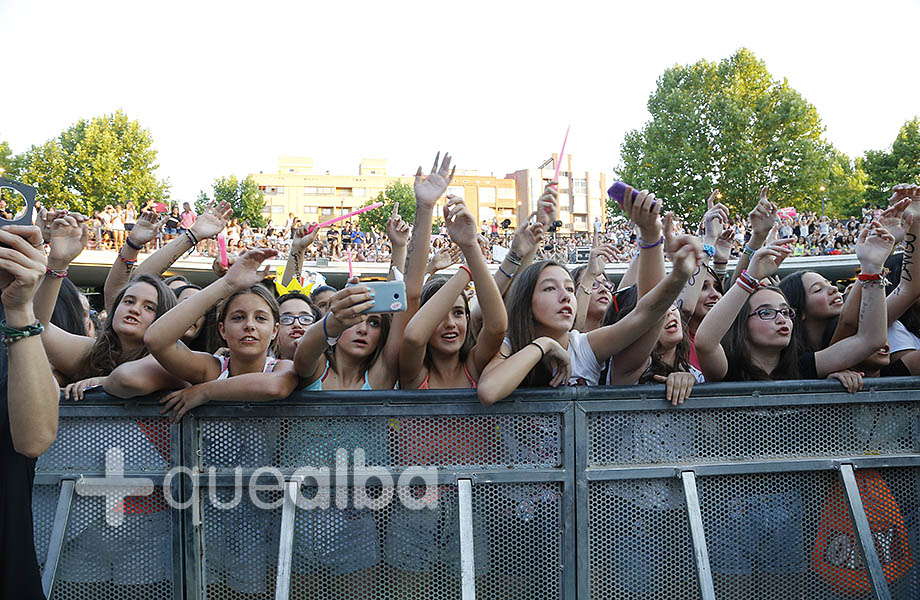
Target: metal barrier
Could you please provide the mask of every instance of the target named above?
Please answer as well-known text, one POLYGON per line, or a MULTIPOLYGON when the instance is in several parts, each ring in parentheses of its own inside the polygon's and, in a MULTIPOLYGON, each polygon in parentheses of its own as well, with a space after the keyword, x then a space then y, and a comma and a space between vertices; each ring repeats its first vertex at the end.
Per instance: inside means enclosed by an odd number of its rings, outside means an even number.
POLYGON ((127 402, 92 393, 82 404, 62 404, 59 438, 38 463, 34 499, 36 545, 50 598, 638 598, 649 599, 716 598, 915 599, 920 597, 920 393, 913 378, 870 381, 867 390, 853 396, 824 381, 699 385, 685 405, 674 408, 662 401, 662 386, 521 391, 495 407, 483 408, 469 391, 302 393, 282 402, 250 405, 212 404, 195 410, 178 426, 167 426, 152 401, 127 402), (157 489, 156 495, 103 498, 103 489, 142 495, 144 477, 157 489), (163 506, 163 485, 183 510, 163 506), (106 517, 122 514, 122 525, 108 526, 106 517), (118 455, 111 448, 123 450, 123 481, 118 455))

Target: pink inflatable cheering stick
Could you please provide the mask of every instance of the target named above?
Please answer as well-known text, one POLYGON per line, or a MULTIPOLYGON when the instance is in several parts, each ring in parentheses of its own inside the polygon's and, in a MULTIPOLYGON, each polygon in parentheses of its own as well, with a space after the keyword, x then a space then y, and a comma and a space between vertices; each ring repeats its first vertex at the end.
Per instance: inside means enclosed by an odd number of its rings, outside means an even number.
POLYGON ((226 238, 224 234, 220 233, 217 238, 220 255, 221 264, 224 269, 228 268, 229 264, 227 250, 226 238))
POLYGON ((353 277, 352 256, 351 250, 349 246, 349 248, 347 251, 347 257, 349 273, 349 280, 353 277))
POLYGON ((377 202, 375 203, 344 214, 329 220, 316 225, 311 225, 307 232, 311 232, 318 228, 326 227, 340 221, 365 212, 381 207, 384 204, 381 202, 377 202))
POLYGON ((564 155, 566 144, 570 129, 570 124, 567 129, 559 156, 556 162, 556 166, 553 181, 558 182, 558 177, 560 169, 564 155))

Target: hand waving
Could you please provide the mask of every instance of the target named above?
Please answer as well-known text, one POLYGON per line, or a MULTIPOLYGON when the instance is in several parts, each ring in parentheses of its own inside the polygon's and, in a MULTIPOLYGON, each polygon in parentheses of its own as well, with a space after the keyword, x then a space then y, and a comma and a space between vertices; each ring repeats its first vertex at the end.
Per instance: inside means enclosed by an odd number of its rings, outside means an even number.
POLYGON ((202 214, 198 216, 191 228, 198 240, 203 240, 214 236, 221 232, 227 225, 232 216, 232 208, 229 203, 223 201, 219 203, 215 202, 210 205, 202 214))
POLYGON ((714 190, 707 201, 708 210, 704 215, 704 240, 706 244, 714 245, 716 240, 722 232, 725 225, 728 221, 729 215, 729 211, 727 207, 720 202, 715 202, 719 194, 718 190, 714 190))
POLYGON ((87 244, 89 237, 89 229, 87 225, 78 223, 74 216, 67 214, 63 214, 52 222, 51 235, 51 248, 48 259, 52 269, 65 269, 80 254, 87 244))
POLYGON ((876 221, 872 221, 869 226, 863 229, 858 238, 855 249, 855 253, 860 263, 862 272, 870 274, 880 273, 893 247, 894 237, 876 221))
POLYGON ((763 236, 765 238, 769 233, 775 222, 777 213, 777 209, 776 205, 768 200, 768 187, 765 186, 761 189, 759 202, 749 214, 749 219, 751 224, 752 234, 763 236))
POLYGON ((451 157, 446 152, 439 168, 438 163, 440 156, 440 152, 436 156, 431 172, 427 176, 423 176, 421 165, 415 176, 414 189, 417 207, 432 210, 437 200, 445 193, 453 177, 455 168, 450 169, 451 157))
POLYGON ((454 245, 449 247, 440 249, 432 256, 427 265, 426 273, 433 274, 458 262, 463 258, 462 250, 457 246, 454 245))
POLYGON ((143 246, 155 239, 166 220, 166 216, 158 220, 157 213, 150 211, 145 211, 140 216, 128 236, 132 243, 139 246, 143 246))
POLYGON ((302 252, 314 242, 320 228, 312 228, 312 230, 307 226, 301 226, 292 230, 293 237, 291 247, 291 252, 302 252))
POLYGON ((248 251, 238 257, 230 267, 223 279, 236 289, 247 289, 261 282, 269 273, 270 265, 266 265, 264 270, 258 270, 264 261, 274 257, 278 254, 278 250, 265 248, 256 248, 248 251))
POLYGON ((512 239, 510 250, 514 252, 521 257, 525 257, 542 241, 544 229, 544 225, 539 220, 532 224, 529 221, 537 216, 537 211, 530 214, 518 227, 512 239))
POLYGON ((478 246, 477 238, 478 232, 475 221, 471 213, 465 204, 462 198, 453 195, 449 195, 443 209, 445 224, 452 241, 462 248, 467 247, 478 246))
POLYGON ((758 250, 751 259, 747 270, 750 276, 759 281, 774 274, 778 269, 783 260, 792 254, 792 249, 790 245, 795 241, 794 238, 782 238, 771 242, 765 245, 758 250))

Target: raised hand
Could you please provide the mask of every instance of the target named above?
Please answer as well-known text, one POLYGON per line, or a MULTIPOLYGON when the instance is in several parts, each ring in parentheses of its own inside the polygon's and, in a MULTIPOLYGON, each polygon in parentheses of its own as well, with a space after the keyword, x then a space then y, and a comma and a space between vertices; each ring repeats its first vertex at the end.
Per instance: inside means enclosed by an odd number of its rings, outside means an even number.
POLYGON ((2 291, 0 298, 9 318, 11 312, 29 307, 41 281, 45 274, 47 261, 42 244, 41 230, 33 226, 5 226, 0 229, 0 287, 2 291))
POLYGON ((713 245, 722 232, 725 225, 728 221, 729 215, 729 211, 727 207, 720 202, 715 202, 720 192, 715 189, 707 200, 707 210, 704 216, 704 240, 706 244, 713 245))
POLYGON ((426 270, 427 273, 432 274, 459 262, 463 258, 462 250, 457 246, 453 245, 449 247, 439 249, 429 260, 426 270))
POLYGON ((74 216, 67 214, 63 214, 52 222, 51 237, 51 248, 49 253, 48 262, 52 269, 64 270, 82 252, 89 240, 89 227, 84 223, 78 223, 74 216))
POLYGON ((858 238, 855 249, 855 253, 859 261, 863 273, 872 274, 880 273, 893 247, 894 237, 876 221, 872 221, 869 226, 863 229, 858 238))
POLYGON ((672 265, 674 271, 683 277, 688 278, 692 275, 703 260, 703 252, 701 242, 695 236, 685 235, 681 235, 674 238, 674 245, 671 257, 672 265))
POLYGON ((724 229, 716 240, 714 244, 716 251, 713 261, 718 263, 727 262, 730 256, 731 250, 733 245, 734 233, 731 229, 724 229))
POLYGON ((661 230, 659 214, 663 204, 651 193, 646 190, 639 191, 633 199, 633 188, 627 186, 622 207, 625 214, 639 229, 640 235, 647 244, 656 243, 661 230))
POLYGON ((220 256, 216 257, 215 258, 212 264, 212 271, 216 274, 218 278, 223 277, 228 271, 230 266, 231 266, 235 263, 237 259, 237 255, 228 254, 228 266, 224 267, 220 256))
POLYGON ((558 199, 557 182, 554 181, 549 183, 545 188, 543 193, 537 203, 537 209, 535 213, 536 220, 546 229, 557 219, 558 209, 558 199))
POLYGON ((450 169, 451 157, 446 152, 439 168, 438 163, 440 157, 440 152, 436 156, 431 172, 427 176, 423 176, 421 165, 415 176, 414 189, 417 208, 432 210, 437 201, 445 192, 453 177, 455 168, 450 169))
POLYGON ((462 248, 477 245, 478 229, 472 214, 468 209, 463 199, 457 196, 449 195, 443 209, 445 224, 452 241, 462 248))
POLYGON ((407 245, 411 229, 409 225, 402 218, 398 211, 399 207, 399 203, 395 201, 391 215, 386 224, 386 234, 392 246, 399 246, 403 247, 407 245))
POLYGON ((320 228, 313 228, 312 230, 307 226, 302 226, 293 229, 292 232, 293 236, 291 246, 291 252, 302 252, 314 242, 320 228))
POLYGON ((230 267, 223 279, 235 289, 247 289, 261 282, 269 273, 270 265, 266 265, 264 270, 258 270, 264 261, 274 257, 278 254, 278 250, 265 248, 256 248, 247 251, 238 257, 230 267))
POLYGON ((583 278, 582 282, 587 282, 604 273, 604 269, 607 263, 617 261, 615 245, 606 243, 597 247, 590 249, 588 265, 586 268, 586 273, 589 277, 583 278))
POLYGON ((759 281, 776 273, 783 260, 792 254, 793 250, 790 244, 794 243, 795 238, 781 238, 764 245, 757 251, 751 259, 747 271, 750 276, 759 281))
POLYGON ((530 253, 542 242, 545 225, 538 220, 532 224, 529 221, 537 216, 537 211, 530 214, 518 227, 512 239, 510 250, 520 257, 525 257, 530 253))
POLYGON ((904 239, 908 226, 905 220, 905 212, 911 204, 911 199, 906 197, 895 203, 881 213, 878 219, 879 223, 895 238, 895 247, 904 239))
POLYGON ((134 226, 127 238, 134 244, 138 246, 143 246, 155 239, 158 233, 167 219, 165 216, 158 220, 157 213, 150 211, 144 211, 137 220, 134 226))
POLYGON ((777 213, 777 206, 768 199, 768 187, 765 186, 761 189, 759 202, 749 214, 749 218, 751 225, 752 235, 759 235, 765 238, 769 233, 775 222, 777 213))
POLYGON ((214 202, 201 214, 197 218, 190 229, 198 240, 203 240, 214 236, 221 232, 227 225, 232 216, 232 208, 228 202, 224 201, 219 203, 214 202))
MULTIPOLYGON (((375 303, 373 291, 365 285, 352 285, 344 288, 331 297, 329 303, 329 309, 326 317, 328 321, 326 331, 331 336, 336 336, 345 330, 367 319, 367 315, 362 312, 373 307, 375 303)), ((352 277, 348 283, 358 284, 358 278, 352 277)))

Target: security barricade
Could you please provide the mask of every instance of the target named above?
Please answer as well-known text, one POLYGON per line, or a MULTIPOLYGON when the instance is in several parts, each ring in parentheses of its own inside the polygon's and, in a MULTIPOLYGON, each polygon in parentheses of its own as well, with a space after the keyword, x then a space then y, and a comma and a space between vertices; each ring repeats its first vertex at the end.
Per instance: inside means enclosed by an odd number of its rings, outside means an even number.
POLYGON ((175 427, 160 417, 156 400, 124 401, 96 393, 79 404, 62 403, 58 440, 38 461, 33 501, 36 548, 49 598, 518 598, 767 599, 920 598, 916 557, 920 544, 920 398, 915 379, 867 380, 867 391, 852 395, 825 381, 699 385, 684 406, 672 407, 663 400, 663 386, 520 391, 496 406, 482 407, 468 390, 299 393, 284 401, 262 404, 212 404, 196 409, 175 427))

